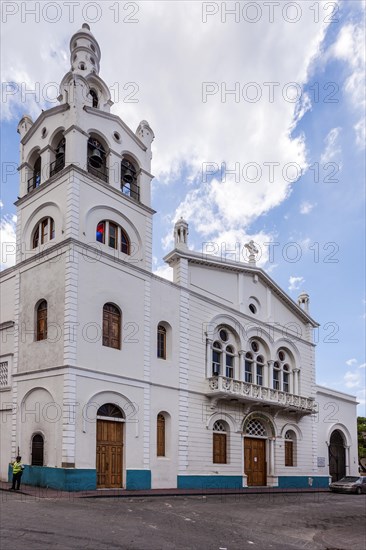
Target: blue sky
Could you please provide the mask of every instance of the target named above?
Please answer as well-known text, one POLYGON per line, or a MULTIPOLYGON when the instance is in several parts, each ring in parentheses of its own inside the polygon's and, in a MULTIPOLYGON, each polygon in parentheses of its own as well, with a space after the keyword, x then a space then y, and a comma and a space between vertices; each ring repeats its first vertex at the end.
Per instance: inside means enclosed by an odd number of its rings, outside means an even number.
MULTIPOLYGON (((59 12, 40 13, 39 21, 19 8, 18 13, 6 15, 2 41, 2 81, 17 83, 18 89, 33 89, 38 81, 40 89, 52 95, 52 82, 60 82, 69 66, 68 41, 86 19, 102 49, 101 76, 118 94, 113 110, 134 130, 141 119, 147 119, 155 132, 152 170, 156 177, 153 183, 153 206, 157 211, 154 222, 154 268, 158 274, 169 277, 169 270, 161 259, 172 247, 172 226, 182 214, 190 224, 190 247, 201 251, 204 242, 213 242, 220 254, 224 248, 241 250, 252 237, 263 252, 260 264, 294 300, 303 289, 309 293, 311 314, 321 325, 317 337, 317 382, 358 396, 360 414, 364 414, 365 345, 364 336, 365 314, 365 194, 364 79, 364 2, 295 2, 299 12, 275 10, 273 23, 261 2, 255 3, 262 9, 258 22, 250 22, 254 11, 225 17, 221 2, 135 2, 135 12, 125 10, 125 3, 106 2, 100 3, 99 13, 81 10, 89 3, 81 2, 72 19, 63 2, 59 2, 59 12), (222 162, 229 171, 237 167, 239 174, 223 174, 222 162), (127 100, 133 82, 136 102, 127 100), (217 167, 216 173, 207 173, 207 162, 217 167), (270 177, 268 163, 275 163, 273 181, 270 177), (272 102, 269 93, 269 82, 275 83, 272 102), (260 168, 260 177, 256 182, 253 165, 260 168), (268 261, 269 246, 270 242, 274 257, 268 261), (235 88, 239 95, 224 93, 235 88), (254 103, 254 93, 261 95, 254 103)), ((14 169, 18 162, 19 139, 15 129, 22 114, 28 112, 36 119, 41 109, 52 105, 41 92, 38 104, 34 96, 7 91, 1 102, 2 160, 2 237, 5 242, 13 239, 15 207, 19 181, 14 169)))

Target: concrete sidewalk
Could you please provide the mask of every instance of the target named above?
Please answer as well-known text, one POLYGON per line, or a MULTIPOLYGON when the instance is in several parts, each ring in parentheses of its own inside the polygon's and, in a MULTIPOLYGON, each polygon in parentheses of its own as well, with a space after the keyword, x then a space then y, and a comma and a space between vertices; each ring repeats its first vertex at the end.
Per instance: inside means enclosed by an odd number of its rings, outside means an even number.
MULTIPOLYGON (((186 496, 195 496, 253 494, 295 493, 325 493, 329 492, 329 488, 289 488, 267 487, 254 487, 233 489, 217 488, 187 489, 162 489, 140 490, 128 491, 124 489, 103 489, 87 491, 70 492, 49 488, 31 486, 22 484, 20 490, 15 493, 37 498, 62 499, 74 500, 80 498, 108 498, 159 497, 186 496)), ((11 482, 0 481, 0 491, 8 491, 11 486, 11 482)))

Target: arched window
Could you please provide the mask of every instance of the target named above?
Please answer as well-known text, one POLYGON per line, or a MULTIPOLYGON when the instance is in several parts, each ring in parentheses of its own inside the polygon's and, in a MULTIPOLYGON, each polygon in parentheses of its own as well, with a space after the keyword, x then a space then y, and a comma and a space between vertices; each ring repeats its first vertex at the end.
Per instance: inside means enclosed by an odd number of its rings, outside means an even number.
POLYGON ((288 393, 292 392, 292 376, 291 361, 290 353, 285 349, 282 348, 278 350, 277 359, 274 364, 273 377, 273 389, 281 390, 288 393))
POLYGON ((295 454, 296 436, 295 432, 292 430, 287 430, 285 436, 285 465, 286 467, 290 467, 295 466, 295 454))
POLYGON ((62 137, 62 138, 57 145, 55 151, 55 160, 51 163, 50 168, 50 177, 57 173, 63 169, 65 165, 66 142, 66 141, 64 137, 62 137))
POLYGON ((121 335, 121 315, 120 311, 118 307, 111 303, 106 303, 103 308, 103 346, 110 347, 116 349, 120 349, 121 335))
POLYGON ((157 334, 157 357, 165 360, 166 359, 167 339, 167 333, 166 328, 162 325, 158 325, 157 334))
POLYGON ((106 220, 102 220, 104 221, 99 222, 96 229, 96 241, 104 244, 108 244, 109 247, 118 250, 118 249, 125 254, 130 255, 130 240, 125 230, 114 222, 106 220))
POLYGON ((36 188, 40 186, 41 180, 41 157, 39 154, 35 160, 33 167, 33 172, 32 176, 28 181, 28 192, 29 192, 36 188))
POLYGON ((47 340, 47 300, 42 300, 39 304, 36 311, 36 341, 47 340))
POLYGON ((90 138, 88 141, 88 149, 87 153, 88 165, 88 172, 92 174, 103 181, 108 182, 108 175, 106 158, 106 154, 104 146, 95 138, 90 138))
POLYGON ((213 463, 223 464, 227 464, 227 432, 226 423, 220 420, 219 420, 214 423, 213 430, 213 463))
POLYGON ((104 404, 100 407, 99 408, 97 412, 97 416, 103 417, 118 418, 124 418, 124 416, 120 408, 115 405, 111 403, 106 403, 108 404, 104 404))
POLYGON ((213 343, 212 358, 212 375, 214 376, 218 376, 220 375, 221 367, 221 360, 222 350, 220 342, 216 341, 213 343))
POLYGON ((139 201, 138 169, 134 162, 124 157, 121 163, 121 189, 122 193, 138 201, 139 201))
POLYGON ((233 378, 234 376, 234 358, 235 352, 233 346, 229 345, 226 348, 225 359, 226 357, 226 369, 225 376, 228 378, 233 378))
POLYGON ((99 107, 98 106, 98 97, 97 93, 94 89, 90 89, 90 95, 92 98, 92 106, 95 108, 99 107))
POLYGON ((263 385, 265 362, 265 355, 266 351, 262 342, 258 340, 252 340, 249 345, 250 345, 250 350, 245 355, 244 370, 245 368, 244 376, 244 380, 248 383, 254 383, 261 386, 263 385))
POLYGON ((31 464, 33 466, 43 466, 44 464, 44 439, 42 435, 40 434, 34 434, 32 438, 31 464))
POLYGON ((157 416, 157 456, 164 457, 166 453, 166 422, 165 417, 163 414, 159 413, 157 416))
POLYGON ((38 246, 46 243, 55 238, 55 224, 53 218, 48 217, 42 219, 37 225, 33 231, 32 245, 33 249, 38 247, 38 246))
POLYGON ((231 332, 224 327, 218 327, 215 332, 215 339, 212 345, 212 375, 217 376, 221 375, 230 378, 234 378, 235 372, 236 351, 235 346, 236 343, 235 338, 231 332))

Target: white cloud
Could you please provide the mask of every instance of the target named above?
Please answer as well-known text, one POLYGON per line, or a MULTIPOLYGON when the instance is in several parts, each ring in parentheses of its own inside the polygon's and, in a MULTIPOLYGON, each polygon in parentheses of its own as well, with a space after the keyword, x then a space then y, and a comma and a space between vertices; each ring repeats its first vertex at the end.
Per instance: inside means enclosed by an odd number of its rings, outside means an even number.
MULTIPOLYGON (((288 82, 296 82, 301 89, 307 81, 310 65, 318 55, 327 27, 324 23, 314 24, 313 10, 302 10, 301 22, 292 25, 279 16, 272 25, 265 16, 254 25, 235 23, 231 18, 223 25, 219 15, 202 24, 202 7, 200 3, 172 2, 139 3, 138 24, 121 26, 110 21, 114 13, 106 9, 101 20, 90 26, 102 49, 101 76, 114 90, 115 104, 112 109, 134 130, 141 119, 148 119, 155 133, 152 170, 159 180, 167 183, 180 173, 185 163, 186 198, 182 191, 180 202, 171 219, 182 215, 191 222, 202 239, 222 239, 225 231, 247 234, 251 222, 283 202, 290 194, 295 181, 307 165, 305 137, 301 135, 293 137, 291 132, 311 106, 310 98, 304 93, 298 103, 285 100, 288 82), (229 176, 205 182, 202 177, 202 165, 212 161, 219 167, 224 162, 228 168, 239 167, 239 177, 229 176), (137 104, 126 101, 127 92, 124 86, 128 81, 138 84, 137 104), (205 82, 213 82, 217 92, 203 101, 202 90, 205 82), (261 98, 256 102, 250 101, 248 82, 255 82, 261 98), (221 91, 232 90, 239 81, 239 101, 229 94, 223 102, 221 91), (269 87, 263 83, 279 83, 274 89, 274 102, 269 101, 269 87), (247 55, 254 43, 256 56, 247 55), (258 167, 258 181, 254 181, 254 167, 258 167), (288 167, 295 163, 298 167, 291 172, 288 167), (278 163, 272 169, 267 163, 278 163), (145 36, 149 36, 148 51, 145 36), (258 36, 265 36, 266 40, 258 40, 258 36), (291 56, 287 45, 291 43, 291 56)), ((41 91, 50 82, 59 82, 69 68, 68 45, 71 33, 81 26, 81 18, 72 27, 64 17, 58 24, 50 24, 42 20, 35 26, 31 18, 19 37, 17 19, 12 17, 5 27, 7 54, 3 55, 3 81, 25 82, 30 89, 39 81, 41 91), (42 51, 42 64, 38 61, 42 51)), ((3 113, 6 118, 19 117, 24 106, 35 117, 40 111, 40 107, 31 102, 23 105, 20 96, 9 97, 3 113)))
POLYGON ((295 290, 299 290, 300 287, 305 281, 304 277, 300 276, 298 277, 294 276, 290 276, 289 281, 289 285, 288 289, 291 291, 295 290))
POLYGON ((306 215, 310 213, 316 205, 316 203, 311 203, 307 201, 304 201, 300 206, 300 213, 306 215))
POLYGON ((362 389, 362 378, 360 372, 357 372, 347 371, 345 375, 344 376, 344 382, 346 387, 349 388, 357 388, 362 389))
POLYGON ((337 162, 339 165, 340 163, 341 148, 339 144, 339 138, 338 140, 340 134, 341 128, 337 127, 330 130, 324 141, 325 141, 325 149, 321 156, 320 160, 323 165, 329 162, 337 162))
POLYGON ((366 368, 366 363, 364 363, 358 366, 360 367, 357 367, 361 369, 362 368, 366 368))
POLYGON ((16 234, 16 216, 12 216, 6 215, 1 219, 0 226, 0 235, 1 251, 0 266, 1 270, 11 267, 15 265, 16 255, 15 257, 16 234))
POLYGON ((358 361, 356 360, 358 359, 352 358, 346 361, 346 365, 351 366, 356 365, 358 361))
POLYGON ((170 281, 173 281, 173 269, 169 266, 167 264, 163 264, 159 266, 152 272, 156 275, 170 281))
POLYGON ((350 72, 344 87, 349 97, 350 103, 361 118, 354 127, 356 136, 356 143, 361 147, 365 147, 365 122, 364 115, 366 103, 365 98, 365 77, 364 73, 365 61, 365 36, 364 15, 360 17, 360 23, 350 22, 343 26, 340 31, 335 42, 330 49, 330 56, 343 61, 348 64, 350 72))

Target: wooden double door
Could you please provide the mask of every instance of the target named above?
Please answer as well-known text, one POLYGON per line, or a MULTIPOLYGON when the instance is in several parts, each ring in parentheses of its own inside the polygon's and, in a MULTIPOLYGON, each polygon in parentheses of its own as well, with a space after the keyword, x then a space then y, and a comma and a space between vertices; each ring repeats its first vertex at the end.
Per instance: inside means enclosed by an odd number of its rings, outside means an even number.
POLYGON ((247 486, 266 486, 266 440, 262 439, 244 437, 244 467, 247 478, 247 486))
POLYGON ((97 419, 97 439, 96 456, 97 488, 121 488, 123 480, 123 423, 111 420, 103 420, 97 419))

